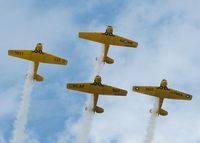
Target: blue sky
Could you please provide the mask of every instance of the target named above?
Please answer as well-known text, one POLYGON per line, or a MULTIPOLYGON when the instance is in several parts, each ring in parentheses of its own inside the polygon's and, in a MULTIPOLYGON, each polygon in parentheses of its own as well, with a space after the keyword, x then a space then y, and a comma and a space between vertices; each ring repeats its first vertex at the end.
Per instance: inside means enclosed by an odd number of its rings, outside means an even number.
POLYGON ((102 45, 80 39, 77 36, 79 31, 104 31, 107 25, 113 25, 115 33, 131 38, 139 42, 139 49, 133 49, 117 47, 112 46, 108 54, 115 59, 114 65, 105 65, 102 73, 103 83, 114 85, 129 90, 128 97, 118 98, 101 96, 99 100, 99 105, 105 108, 105 112, 100 115, 95 115, 92 125, 90 137, 90 142, 99 143, 121 143, 142 142, 145 132, 149 117, 149 110, 153 104, 153 98, 134 93, 130 90, 133 85, 159 85, 161 80, 165 77, 168 81, 169 87, 180 89, 193 95, 193 99, 191 102, 166 100, 163 106, 170 114, 166 117, 159 117, 154 139, 155 143, 160 142, 165 143, 169 142, 182 143, 190 142, 195 143, 200 143, 200 124, 199 107, 200 99, 198 96, 200 93, 199 86, 200 82, 199 73, 200 69, 198 64, 200 60, 199 53, 200 16, 199 15, 200 4, 198 0, 186 1, 187 0, 178 1, 169 0, 163 1, 154 0, 148 1, 130 1, 106 0, 100 1, 94 0, 80 1, 64 0, 51 1, 43 0, 20 0, 16 2, 9 0, 0 0, 0 37, 1 41, 0 56, 1 74, 0 89, 0 136, 7 143, 12 136, 13 126, 23 89, 25 75, 28 68, 29 62, 7 56, 7 49, 33 49, 38 41, 44 43, 44 51, 49 52, 68 59, 69 63, 67 66, 48 65, 40 64, 39 73, 44 76, 45 80, 41 83, 35 83, 33 90, 28 118, 27 129, 28 136, 27 143, 40 143, 45 142, 58 143, 59 138, 69 138, 68 142, 75 142, 71 134, 73 127, 81 117, 88 95, 70 91, 65 88, 65 84, 69 82, 88 82, 93 80, 94 67, 96 63, 95 59, 101 51, 102 45))

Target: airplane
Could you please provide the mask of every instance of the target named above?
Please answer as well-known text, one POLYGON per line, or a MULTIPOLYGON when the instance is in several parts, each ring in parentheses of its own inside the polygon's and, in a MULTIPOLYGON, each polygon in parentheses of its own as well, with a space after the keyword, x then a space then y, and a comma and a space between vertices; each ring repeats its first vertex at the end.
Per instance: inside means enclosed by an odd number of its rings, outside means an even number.
POLYGON ((90 40, 96 42, 98 42, 104 44, 104 51, 103 62, 109 64, 113 64, 114 62, 114 60, 106 55, 108 55, 108 53, 110 45, 120 46, 124 46, 128 47, 137 48, 138 44, 138 43, 134 41, 117 35, 113 34, 113 30, 112 26, 107 26, 106 31, 104 32, 79 32, 79 38, 84 38, 82 39, 90 40))
MULTIPOLYGON (((159 102, 158 111, 155 112, 159 115, 166 116, 168 115, 168 112, 163 109, 162 110, 162 105, 165 98, 169 99, 182 100, 192 100, 192 95, 186 93, 173 89, 168 88, 167 85, 167 80, 163 79, 161 82, 160 86, 133 86, 133 91, 136 92, 148 95, 157 97, 159 98, 159 102)), ((149 111, 152 112, 152 110, 149 111)))
MULTIPOLYGON (((93 102, 93 106, 92 111, 98 113, 103 113, 104 111, 104 109, 98 106, 97 105, 98 98, 100 94, 103 95, 121 96, 125 96, 127 95, 127 91, 125 90, 114 87, 107 85, 101 83, 101 78, 98 74, 95 78, 93 83, 69 83, 66 85, 67 89, 74 90, 78 91, 83 92, 89 93, 94 95, 93 102)), ((88 110, 87 107, 84 109, 88 110)))
POLYGON ((35 50, 8 50, 8 55, 11 56, 17 57, 20 58, 27 60, 33 61, 34 63, 34 72, 33 79, 39 82, 43 81, 44 79, 41 75, 37 74, 38 69, 40 61, 42 63, 52 64, 56 64, 65 65, 69 62, 67 60, 50 54, 43 52, 43 45, 41 43, 37 43, 36 48, 35 46, 35 50))

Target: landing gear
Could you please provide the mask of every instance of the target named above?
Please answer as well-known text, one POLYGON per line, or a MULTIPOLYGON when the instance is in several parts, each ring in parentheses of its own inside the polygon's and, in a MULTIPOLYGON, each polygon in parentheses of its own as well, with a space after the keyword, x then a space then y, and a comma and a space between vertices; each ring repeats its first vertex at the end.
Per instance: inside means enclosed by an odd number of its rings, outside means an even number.
POLYGON ((104 33, 106 36, 110 35, 108 36, 113 36, 113 33, 107 32, 107 31, 104 33))
POLYGON ((159 89, 169 90, 168 87, 164 86, 166 87, 160 86, 159 89))
POLYGON ((107 32, 105 32, 106 37, 108 35, 110 34, 107 32))
POLYGON ((37 50, 37 49, 31 52, 42 54, 45 54, 41 51, 43 50, 37 50))
POLYGON ((103 86, 101 82, 95 82, 91 85, 103 86))
POLYGON ((111 36, 113 36, 113 34, 111 33, 108 34, 111 36))

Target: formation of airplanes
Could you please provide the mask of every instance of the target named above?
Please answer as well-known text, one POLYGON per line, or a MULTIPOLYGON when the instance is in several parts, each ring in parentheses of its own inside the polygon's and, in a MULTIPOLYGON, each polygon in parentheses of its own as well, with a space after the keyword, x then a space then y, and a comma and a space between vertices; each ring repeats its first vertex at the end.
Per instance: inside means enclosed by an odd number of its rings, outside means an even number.
MULTIPOLYGON (((67 89, 74 90, 91 94, 94 96, 93 100, 93 108, 90 110, 97 113, 103 113, 104 109, 98 106, 97 105, 99 95, 123 96, 127 96, 127 90, 122 89, 101 83, 101 76, 97 75, 96 76, 93 83, 68 83, 66 86, 67 89)), ((108 57, 108 53, 110 45, 130 47, 133 48, 137 48, 138 43, 134 41, 124 37, 113 34, 113 30, 112 26, 108 26, 105 32, 79 32, 79 37, 88 40, 104 44, 104 54, 102 62, 109 64, 113 64, 114 62, 113 58, 108 57)), ((48 53, 43 52, 43 47, 41 43, 38 43, 34 50, 8 50, 8 55, 27 60, 34 62, 34 70, 33 79, 39 82, 45 80, 42 76, 37 73, 39 65, 39 63, 66 65, 69 62, 65 59, 48 53)), ((165 98, 169 99, 182 100, 192 100, 192 95, 173 89, 167 88, 167 80, 163 79, 161 82, 160 86, 133 86, 133 91, 136 92, 152 96, 159 98, 159 106, 157 111, 156 111, 158 115, 166 116, 169 113, 163 109, 162 110, 162 105, 165 98)))

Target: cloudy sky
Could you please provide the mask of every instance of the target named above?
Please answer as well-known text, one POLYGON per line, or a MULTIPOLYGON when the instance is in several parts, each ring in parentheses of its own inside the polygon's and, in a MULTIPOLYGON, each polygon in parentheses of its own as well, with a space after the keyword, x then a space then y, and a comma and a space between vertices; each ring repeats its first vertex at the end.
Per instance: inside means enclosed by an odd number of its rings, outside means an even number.
POLYGON ((163 107, 170 114, 166 117, 158 117, 153 143, 167 143, 171 142, 176 143, 200 143, 200 117, 199 113, 200 93, 200 66, 198 65, 200 61, 200 42, 199 38, 200 32, 200 1, 196 0, 167 0, 163 1, 153 0, 126 0, 122 1, 116 0, 80 0, 76 1, 70 0, 20 0, 16 1, 8 0, 0 0, 0 64, 1 68, 0 73, 1 78, 0 83, 0 143, 9 143, 13 134, 14 123, 22 94, 25 76, 30 62, 7 56, 7 49, 33 49, 38 41, 44 44, 44 51, 69 59, 69 64, 65 66, 40 64, 39 73, 44 76, 45 80, 41 83, 35 83, 32 94, 26 130, 26 143, 71 143, 76 142, 72 133, 73 128, 79 121, 82 115, 84 109, 85 103, 90 95, 69 91, 65 88, 65 84, 69 82, 88 82, 93 80, 96 62, 95 58, 101 53, 102 45, 84 40, 78 38, 78 31, 105 31, 106 25, 112 25, 115 33, 138 41, 139 45, 137 49, 111 46, 109 56, 115 59, 114 65, 105 65, 101 74, 104 83, 123 88, 128 90, 128 97, 117 97, 101 96, 98 103, 106 111, 102 114, 95 114, 92 124, 88 142, 95 143, 141 143, 145 136, 148 123, 150 117, 149 110, 153 106, 154 98, 135 93, 131 91, 132 85, 159 85, 161 80, 164 78, 168 80, 168 86, 189 93, 193 95, 193 101, 180 101, 164 100, 163 107))

